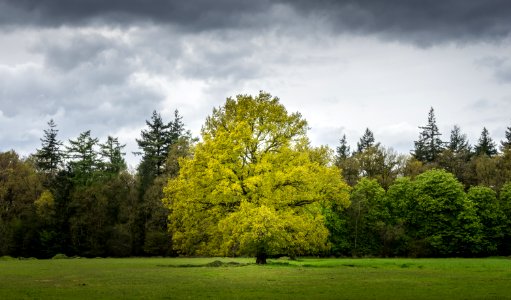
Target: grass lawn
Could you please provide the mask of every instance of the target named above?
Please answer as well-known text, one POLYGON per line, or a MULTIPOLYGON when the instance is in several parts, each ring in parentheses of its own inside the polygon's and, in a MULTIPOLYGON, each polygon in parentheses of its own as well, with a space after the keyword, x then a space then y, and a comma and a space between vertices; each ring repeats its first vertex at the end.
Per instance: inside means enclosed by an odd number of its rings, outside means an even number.
POLYGON ((0 260, 0 299, 199 299, 207 298, 216 299, 426 299, 511 299, 511 258, 462 259, 322 259, 306 258, 295 261, 279 260, 270 260, 267 266, 254 265, 255 258, 129 258, 124 259, 70 259, 48 260, 0 260), (222 261, 214 266, 205 266, 213 261, 222 261))

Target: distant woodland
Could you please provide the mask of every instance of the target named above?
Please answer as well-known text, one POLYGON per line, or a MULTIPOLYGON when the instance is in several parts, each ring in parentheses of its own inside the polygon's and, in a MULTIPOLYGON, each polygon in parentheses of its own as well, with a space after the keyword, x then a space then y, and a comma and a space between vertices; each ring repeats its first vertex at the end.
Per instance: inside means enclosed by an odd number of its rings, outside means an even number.
POLYGON ((137 141, 141 160, 135 172, 126 168, 124 147, 115 136, 101 141, 86 130, 74 139, 61 142, 57 123, 50 119, 47 129, 41 130, 41 145, 29 157, 21 157, 13 150, 0 153, 0 256, 50 258, 58 254, 87 257, 163 256, 191 255, 218 256, 256 256, 258 263, 265 263, 267 257, 312 255, 325 256, 386 257, 434 257, 511 255, 511 127, 507 127, 504 141, 494 141, 486 128, 482 128, 480 139, 470 143, 460 127, 456 126, 448 133, 439 133, 433 107, 418 126, 417 139, 409 153, 399 153, 379 143, 368 127, 356 145, 348 145, 346 136, 340 136, 336 149, 312 146, 307 137, 307 123, 299 113, 289 113, 275 96, 262 92, 256 96, 242 95, 227 99, 224 105, 215 109, 205 121, 200 139, 192 137, 178 111, 171 120, 164 120, 156 110, 149 118, 137 141))

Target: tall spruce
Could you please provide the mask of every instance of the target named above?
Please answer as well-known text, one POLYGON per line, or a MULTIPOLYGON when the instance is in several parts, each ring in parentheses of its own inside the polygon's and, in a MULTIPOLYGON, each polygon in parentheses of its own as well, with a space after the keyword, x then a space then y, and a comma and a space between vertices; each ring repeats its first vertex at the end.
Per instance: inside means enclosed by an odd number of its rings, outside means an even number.
POLYGON ((471 147, 469 144, 466 134, 462 133, 460 127, 456 124, 453 129, 451 131, 450 140, 447 146, 447 148, 455 154, 465 154, 471 151, 471 147))
POLYGON ((436 161, 439 155, 443 149, 443 143, 439 136, 441 135, 436 124, 436 119, 434 114, 434 110, 431 106, 428 116, 428 121, 427 125, 418 127, 423 130, 422 131, 419 136, 419 141, 414 141, 415 149, 412 154, 417 160, 428 163, 436 161))
POLYGON ((57 139, 58 131, 57 126, 52 118, 48 123, 49 128, 44 131, 44 136, 41 140, 42 145, 41 149, 37 149, 36 156, 36 164, 38 168, 45 172, 54 176, 57 172, 62 163, 63 159, 63 155, 61 150, 62 142, 57 139))
POLYGON ((137 231, 134 243, 134 252, 137 254, 154 254, 163 255, 169 251, 170 236, 168 235, 167 222, 168 211, 163 205, 161 201, 163 194, 163 185, 167 181, 166 166, 170 151, 175 144, 178 143, 184 131, 184 126, 182 119, 177 110, 174 113, 174 120, 166 124, 162 119, 160 114, 154 110, 150 121, 146 121, 148 129, 141 132, 141 139, 136 140, 141 151, 134 154, 142 155, 142 159, 138 169, 139 184, 138 182, 139 212, 136 222, 137 231))
POLYGON ((363 136, 362 136, 357 144, 357 152, 363 152, 364 150, 374 146, 379 146, 379 143, 375 145, 375 140, 373 132, 368 128, 366 128, 366 129, 363 136))
POLYGON ((497 151, 496 144, 491 137, 486 127, 483 127, 483 130, 477 144, 474 149, 476 155, 488 155, 486 156, 492 157, 496 155, 497 151))
POLYGON ((507 127, 506 131, 505 132, 505 138, 502 142, 501 140, 501 151, 503 151, 506 149, 511 149, 511 127, 507 127))
POLYGON ((346 136, 344 133, 342 137, 339 141, 339 145, 336 149, 336 161, 339 162, 339 161, 347 159, 350 155, 350 147, 347 142, 346 136))
POLYGON ((172 144, 176 143, 179 138, 182 134, 184 130, 182 119, 177 110, 174 112, 174 120, 168 123, 164 123, 160 114, 155 111, 154 110, 150 121, 145 120, 149 130, 141 130, 141 139, 136 140, 142 152, 137 152, 134 154, 142 155, 142 161, 139 167, 139 172, 143 177, 147 177, 151 180, 163 173, 166 160, 172 144))
POLYGON ((75 178, 82 182, 88 182, 92 179, 91 177, 92 173, 98 169, 100 162, 98 154, 95 149, 99 142, 98 138, 92 138, 90 129, 81 133, 76 140, 69 140, 69 146, 67 146, 67 155, 70 160, 69 165, 71 170, 74 174, 75 178))
POLYGON ((110 136, 108 136, 107 140, 104 144, 100 144, 100 151, 99 153, 103 160, 102 164, 105 171, 111 174, 117 174, 122 171, 126 169, 126 162, 124 158, 125 153, 121 150, 127 145, 121 145, 118 140, 118 138, 114 138, 110 136))

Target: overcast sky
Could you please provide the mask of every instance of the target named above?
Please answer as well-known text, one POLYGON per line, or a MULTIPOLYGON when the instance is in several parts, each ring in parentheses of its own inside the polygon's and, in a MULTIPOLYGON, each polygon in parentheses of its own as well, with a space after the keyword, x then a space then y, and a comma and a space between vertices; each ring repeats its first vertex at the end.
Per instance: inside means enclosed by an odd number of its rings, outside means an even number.
POLYGON ((86 130, 103 140, 110 134, 126 144, 127 160, 134 167, 139 160, 130 154, 137 149, 135 140, 154 110, 160 111, 165 121, 170 121, 175 109, 179 110, 188 129, 197 137, 206 117, 228 97, 238 94, 257 94, 261 89, 279 97, 289 112, 299 111, 309 121, 311 142, 315 145, 327 144, 335 148, 344 133, 353 148, 367 126, 373 131, 377 141, 402 153, 409 153, 419 133, 418 126, 426 124, 429 107, 434 107, 439 127, 446 141, 455 123, 475 144, 484 125, 497 143, 503 138, 506 127, 511 125, 511 2, 506 0, 437 0, 288 1, 198 0, 176 1, 152 0, 0 0, 0 151, 15 150, 23 155, 35 152, 50 118, 57 122, 60 140, 73 139, 86 130))

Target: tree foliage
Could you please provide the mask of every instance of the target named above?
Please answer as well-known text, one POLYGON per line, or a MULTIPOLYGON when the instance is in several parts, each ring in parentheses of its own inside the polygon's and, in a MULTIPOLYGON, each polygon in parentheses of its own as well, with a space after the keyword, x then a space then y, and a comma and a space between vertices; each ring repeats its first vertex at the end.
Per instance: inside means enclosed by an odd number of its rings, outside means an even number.
POLYGON ((342 181, 336 168, 327 166, 328 158, 324 150, 311 148, 306 137, 307 123, 299 113, 288 113, 279 100, 266 93, 262 92, 255 97, 240 94, 234 99, 228 98, 224 106, 215 109, 202 128, 202 142, 195 147, 193 158, 181 160, 181 171, 177 178, 170 181, 165 190, 165 203, 171 211, 169 219, 175 249, 184 254, 215 255, 256 255, 258 263, 265 263, 266 256, 278 254, 294 255, 319 253, 327 249, 328 234, 321 211, 321 206, 329 206, 333 203, 347 206, 348 202, 345 192, 347 187, 342 181))
POLYGON ((44 172, 49 173, 52 177, 55 176, 61 165, 63 161, 63 155, 61 150, 62 142, 57 138, 58 132, 56 125, 52 119, 48 123, 49 128, 44 131, 44 136, 41 140, 41 149, 36 150, 36 161, 37 167, 41 169, 44 172))
POLYGON ((413 196, 408 206, 409 222, 409 233, 415 241, 411 251, 420 256, 429 255, 437 256, 470 255, 478 251, 476 245, 480 244, 482 227, 477 216, 474 205, 466 197, 463 187, 453 175, 443 170, 429 170, 418 176, 413 183, 413 196))
POLYGON ((497 154, 497 151, 496 144, 491 137, 485 126, 482 131, 481 135, 478 141, 478 143, 474 148, 475 154, 479 156, 481 155, 485 155, 491 157, 497 154))
POLYGON ((357 144, 357 152, 362 152, 367 149, 371 147, 378 147, 380 143, 375 144, 375 140, 373 132, 368 128, 367 127, 363 135, 357 144))
POLYGON ((504 140, 501 141, 501 151, 503 151, 506 149, 511 149, 511 127, 507 127, 505 132, 505 136, 504 140))
POLYGON ((428 120, 427 124, 423 126, 418 126, 422 130, 417 141, 414 142, 415 146, 415 150, 413 152, 413 156, 420 161, 427 163, 435 162, 443 148, 443 142, 439 137, 441 134, 436 124, 436 120, 433 108, 431 106, 428 116, 428 120))

